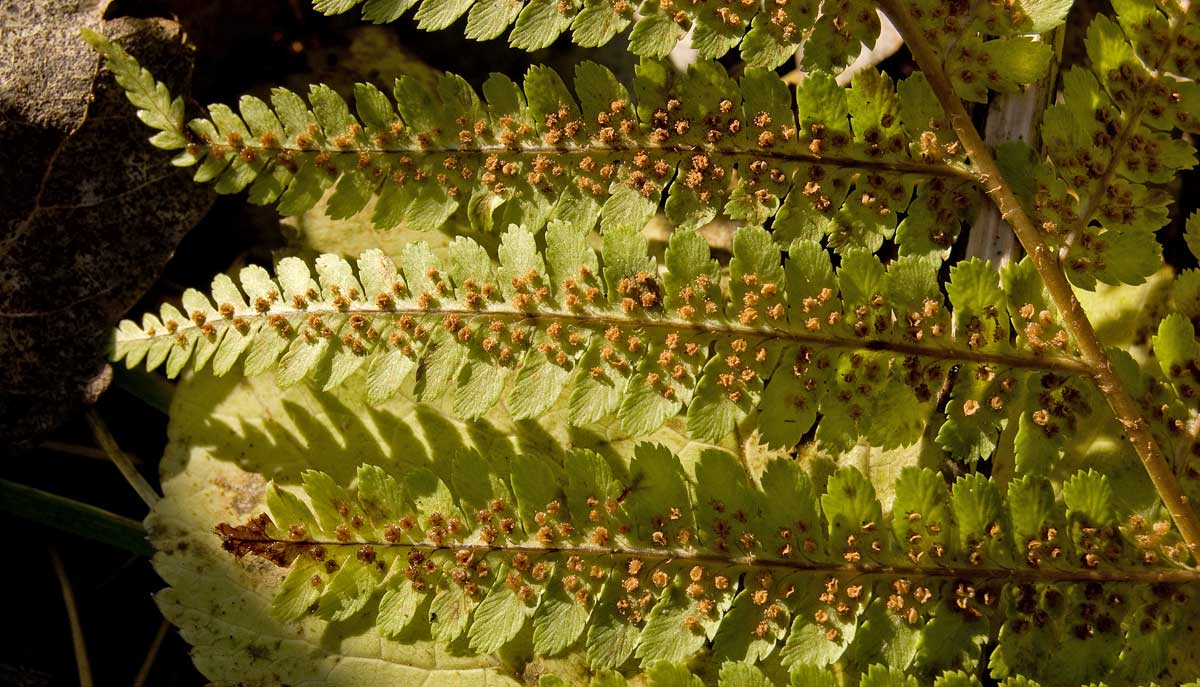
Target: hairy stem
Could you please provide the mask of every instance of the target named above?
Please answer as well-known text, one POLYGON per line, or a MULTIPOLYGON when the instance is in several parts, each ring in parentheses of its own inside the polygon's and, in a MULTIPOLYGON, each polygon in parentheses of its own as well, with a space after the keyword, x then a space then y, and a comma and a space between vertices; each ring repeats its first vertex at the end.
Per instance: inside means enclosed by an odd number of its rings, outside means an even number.
POLYGON ((1031 257, 1044 285, 1076 342, 1093 378, 1141 459, 1158 493, 1194 557, 1200 553, 1200 521, 1191 507, 1136 401, 1124 387, 1093 327, 1076 296, 1053 250, 1047 245, 979 134, 942 67, 941 61, 929 43, 925 41, 919 26, 900 0, 881 0, 880 4, 892 19, 939 100, 989 196, 1031 257))

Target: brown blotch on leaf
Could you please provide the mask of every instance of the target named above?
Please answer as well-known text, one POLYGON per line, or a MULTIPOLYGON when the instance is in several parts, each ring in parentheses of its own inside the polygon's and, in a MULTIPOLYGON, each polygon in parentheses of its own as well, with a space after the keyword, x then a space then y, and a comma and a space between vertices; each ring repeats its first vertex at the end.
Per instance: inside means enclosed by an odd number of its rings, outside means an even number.
POLYGON ((250 554, 270 561, 281 567, 286 567, 304 552, 312 548, 312 544, 283 541, 272 538, 267 531, 274 524, 266 513, 259 513, 244 524, 238 526, 222 523, 215 528, 215 533, 221 537, 223 549, 240 559, 250 554))

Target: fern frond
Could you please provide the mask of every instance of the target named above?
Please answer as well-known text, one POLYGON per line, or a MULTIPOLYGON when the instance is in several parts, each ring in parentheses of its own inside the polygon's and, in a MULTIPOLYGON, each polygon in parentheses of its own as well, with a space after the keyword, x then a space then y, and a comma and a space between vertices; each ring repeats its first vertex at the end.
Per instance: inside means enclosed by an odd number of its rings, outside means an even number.
POLYGON ((425 243, 410 244, 395 263, 378 250, 364 252, 355 269, 336 255, 316 259, 317 281, 299 258, 283 258, 274 280, 260 266, 242 269, 239 288, 224 274, 213 280, 212 300, 194 289, 183 294, 183 312, 168 304, 138 325, 126 319, 116 333, 112 358, 177 375, 189 362, 224 375, 242 358, 247 376, 273 370, 281 387, 311 378, 328 390, 365 366, 368 400, 378 403, 394 395, 415 371, 417 396, 427 401, 453 392, 455 412, 477 418, 502 401, 517 418, 539 417, 565 392, 572 424, 582 425, 613 416, 634 436, 652 432, 673 416, 686 412, 688 430, 698 439, 718 441, 756 411, 763 436, 774 445, 794 446, 822 414, 817 438, 839 447, 864 435, 880 446, 905 445, 921 437, 952 367, 958 372, 940 441, 963 460, 986 458, 1009 413, 1033 412, 1060 391, 1066 405, 1041 412, 1038 423, 1050 434, 1093 393, 1027 263, 1012 266, 1006 274, 1007 293, 996 270, 976 259, 954 267, 948 289, 959 319, 957 336, 938 286, 936 258, 905 257, 886 267, 865 250, 847 251, 836 274, 820 244, 796 241, 785 259, 767 231, 745 227, 735 234, 732 260, 726 270, 710 257, 709 246, 695 231, 676 231, 670 239, 661 273, 642 234, 624 228, 604 232, 603 263, 588 243, 588 231, 552 221, 540 251, 533 233, 515 226, 502 236, 497 265, 480 245, 460 236, 449 247, 448 264, 440 264, 425 243), (1011 345, 1010 315, 1023 337, 1011 345), (1038 394, 1023 393, 1028 383, 1037 384, 1038 394))
MULTIPOLYGON (((857 682, 828 669, 819 669, 812 666, 795 666, 788 675, 772 676, 770 672, 748 664, 728 661, 721 665, 715 681, 710 678, 707 682, 683 665, 663 662, 650 667, 645 674, 645 686, 650 687, 703 687, 707 684, 714 684, 718 687, 921 687, 982 687, 981 678, 963 671, 947 671, 931 679, 922 679, 882 663, 870 665, 857 682)), ((631 683, 619 673, 607 670, 598 671, 586 683, 580 680, 567 681, 555 675, 545 675, 538 681, 538 687, 570 687, 586 685, 590 687, 629 687, 631 683)), ((1022 676, 1016 676, 997 682, 1000 687, 1042 687, 1040 683, 1022 676)), ((1200 682, 1187 682, 1183 687, 1200 687, 1200 682)))
MULTIPOLYGON (((859 0, 793 0, 773 4, 738 0, 686 3, 661 2, 633 3, 623 0, 524 0, 509 3, 469 0, 313 0, 314 10, 335 15, 362 5, 362 18, 375 23, 394 22, 415 6, 418 29, 444 30, 466 14, 465 36, 474 40, 493 40, 509 30, 509 46, 531 51, 548 47, 569 29, 576 45, 599 48, 630 27, 629 50, 642 57, 663 58, 687 35, 702 59, 718 59, 737 47, 745 64, 771 70, 784 64, 802 49, 802 66, 807 70, 836 68, 850 64, 865 46, 873 46, 881 31, 876 3, 859 0)), ((966 97, 987 88, 1010 89, 1038 78, 1030 69, 1044 69, 1050 52, 1016 37, 1023 33, 1043 33, 1062 21, 1070 5, 1066 2, 950 3, 929 1, 912 3, 929 35, 944 54, 966 97), (983 54, 995 61, 973 64, 983 54)))
POLYGON ((372 85, 357 84, 353 109, 327 86, 312 86, 306 102, 286 89, 274 89, 270 104, 249 96, 242 98, 238 113, 223 105, 209 106, 209 117, 190 121, 191 142, 158 139, 158 146, 185 149, 177 164, 198 164, 195 178, 226 194, 247 190, 251 202, 276 205, 285 216, 303 213, 332 188, 327 207, 330 217, 346 218, 365 209, 374 198, 373 225, 386 229, 404 222, 412 229, 437 228, 458 212, 483 231, 518 223, 538 232, 550 218, 585 227, 644 226, 665 198, 665 214, 677 227, 700 227, 721 213, 752 226, 771 220, 779 244, 827 235, 838 250, 857 246, 874 250, 893 235, 904 253, 948 253, 963 219, 981 197, 927 84, 919 74, 894 87, 890 78, 872 69, 858 73, 849 89, 840 87, 828 73, 811 74, 794 95, 775 73, 752 69, 738 82, 716 62, 702 62, 681 75, 664 62, 642 62, 634 86, 637 102, 606 68, 587 62, 576 67, 576 99, 552 70, 532 67, 522 88, 498 73, 483 84, 484 101, 459 76, 443 75, 435 93, 410 77, 396 81, 393 101, 372 85))
POLYGON ((166 85, 156 81, 151 73, 139 65, 137 61, 118 45, 90 29, 84 27, 79 30, 83 39, 103 56, 106 64, 125 93, 129 101, 138 108, 137 116, 146 125, 160 131, 149 140, 156 147, 170 150, 184 147, 188 141, 184 125, 185 107, 182 97, 172 98, 166 85))
POLYGON ((992 676, 1026 675, 1049 684, 1076 685, 1111 675, 1131 682, 1158 677, 1164 669, 1167 642, 1196 640, 1183 614, 1195 596, 1200 573, 1171 562, 1188 554, 1170 528, 1121 511, 1105 475, 1082 471, 1063 484, 1061 503, 1048 483, 1028 476, 1008 484, 1007 498, 982 474, 961 476, 950 489, 936 472, 910 467, 900 474, 891 513, 885 513, 870 481, 852 467, 832 473, 822 494, 792 459, 772 459, 755 482, 731 454, 708 449, 689 470, 666 448, 642 443, 628 464, 585 450, 570 450, 560 465, 537 456, 487 457, 468 450, 442 463, 441 476, 423 467, 394 476, 375 466, 360 466, 354 490, 312 470, 303 475, 303 498, 278 486, 268 487, 266 513, 241 526, 220 525, 226 549, 238 556, 257 554, 289 569, 272 605, 280 619, 293 620, 311 614, 336 622, 369 612, 384 637, 429 636, 447 644, 464 641, 477 653, 495 653, 531 625, 534 654, 553 656, 576 646, 593 669, 649 668, 660 662, 778 661, 785 667, 865 666, 886 659, 892 670, 932 676, 952 668, 976 671, 987 638, 1000 637, 989 664, 992 676))
MULTIPOLYGON (((1200 407, 1196 401, 1200 396, 1200 339, 1197 335, 1196 322, 1200 322, 1200 318, 1194 317, 1190 320, 1186 314, 1176 312, 1170 314, 1161 321, 1152 339, 1153 353, 1163 377, 1163 384, 1131 384, 1146 408, 1148 417, 1153 418, 1159 444, 1175 456, 1174 465, 1183 490, 1191 500, 1200 499, 1200 407)), ((1188 281, 1181 277, 1180 282, 1188 281)))
MULTIPOLYGON (((713 665, 705 676, 698 675, 685 665, 666 662, 660 662, 649 667, 644 674, 646 687, 703 687, 708 684, 722 687, 983 687, 979 677, 961 671, 947 671, 933 678, 920 679, 899 669, 880 663, 868 666, 856 680, 828 669, 805 665, 796 666, 784 674, 745 663, 726 661, 718 668, 713 665)), ((630 687, 631 683, 620 673, 608 669, 596 672, 587 683, 581 680, 568 681, 555 675, 543 675, 537 683, 538 687, 609 687, 630 687)), ((1000 681, 1001 687, 1042 687, 1038 683, 1022 676, 1000 681)), ((1186 687, 1198 687, 1199 683, 1192 682, 1186 687)))
POLYGON ((1042 131, 1049 163, 1039 169, 1033 206, 1045 232, 1045 240, 1060 252, 1069 277, 1079 286, 1093 289, 1096 282, 1140 284, 1161 265, 1161 249, 1153 233, 1166 224, 1172 193, 1161 187, 1195 164, 1195 149, 1184 134, 1200 132, 1200 61, 1200 18, 1195 9, 1186 10, 1177 3, 1156 3, 1150 0, 1129 0, 1115 3, 1116 21, 1099 14, 1088 29, 1086 43, 1090 67, 1075 67, 1065 74, 1063 101, 1046 112, 1042 131))

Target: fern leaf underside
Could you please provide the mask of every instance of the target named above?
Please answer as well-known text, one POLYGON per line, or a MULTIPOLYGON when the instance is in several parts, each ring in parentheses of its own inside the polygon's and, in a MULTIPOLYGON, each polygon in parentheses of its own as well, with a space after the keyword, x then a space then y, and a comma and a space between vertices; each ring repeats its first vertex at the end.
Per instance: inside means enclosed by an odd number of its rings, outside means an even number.
MULTIPOLYGON (((643 61, 633 87, 635 97, 604 68, 586 62, 576 69, 577 100, 553 71, 536 66, 522 88, 498 74, 483 86, 483 100, 460 78, 445 74, 433 90, 405 77, 393 88, 394 103, 374 86, 356 85, 354 111, 329 87, 313 86, 307 103, 292 92, 277 88, 270 102, 244 97, 237 113, 222 104, 183 127, 183 105, 117 46, 90 33, 147 124, 160 131, 152 140, 163 149, 187 149, 175 163, 198 166, 195 177, 226 193, 248 189, 252 202, 277 203, 284 214, 303 213, 331 189, 330 215, 344 218, 370 206, 376 226, 435 227, 457 214, 481 231, 520 223, 537 232, 552 217, 586 226, 644 225, 662 203, 668 219, 679 227, 698 227, 722 213, 741 223, 770 226, 783 247, 796 238, 827 239, 835 249, 876 248, 892 237, 904 253, 945 255, 980 198, 977 182, 920 72, 894 87, 888 77, 866 69, 844 90, 826 72, 814 71, 793 95, 774 73, 752 67, 736 82, 716 62, 700 62, 680 76, 664 62, 643 61)), ((1029 202, 1049 244, 1062 252, 1068 276, 1077 286, 1141 283, 1161 265, 1161 249, 1152 237, 1169 219, 1170 194, 1161 186, 1195 163, 1194 148, 1185 136, 1198 130, 1200 23, 1195 12, 1143 0, 1127 0, 1116 5, 1116 21, 1100 15, 1089 28, 1085 42, 1090 65, 1072 67, 1063 77, 1064 100, 1048 110, 1042 128, 1045 158, 1009 156, 1013 175, 1033 180, 1029 202)), ((1049 49, 1020 35, 988 43, 969 30, 981 21, 990 36, 1059 23, 1067 3, 933 5, 914 3, 910 11, 944 61, 961 97, 983 102, 989 89, 1037 79, 1045 70, 1049 49)), ((358 3, 337 2, 322 9, 343 12, 358 3)))
POLYGON ((372 612, 381 635, 393 638, 427 635, 448 644, 463 640, 478 654, 495 653, 531 625, 534 654, 552 656, 577 647, 593 669, 649 668, 666 663, 742 661, 786 671, 843 665, 853 672, 885 659, 893 670, 931 678, 947 670, 984 668, 997 679, 1020 674, 1050 685, 1077 685, 1097 679, 1148 680, 1164 671, 1169 642, 1195 640, 1184 614, 1194 601, 1197 573, 1170 562, 1187 551, 1167 529, 1119 512, 1106 476, 1084 471, 1065 482, 1060 503, 1048 482, 1026 477, 1008 484, 1006 497, 983 475, 961 476, 949 490, 940 474, 908 467, 899 476, 890 514, 883 511, 870 482, 852 467, 832 473, 822 495, 794 460, 773 459, 755 481, 728 452, 705 451, 688 474, 671 450, 643 443, 627 465, 585 450, 570 450, 560 465, 536 456, 483 456, 469 451, 444 460, 438 474, 421 466, 394 477, 376 466, 361 466, 353 490, 316 471, 303 475, 303 497, 274 485, 268 489, 269 515, 218 528, 229 551, 266 557, 290 569, 274 600, 274 613, 287 620, 313 613, 333 622, 372 612), (999 636, 990 659, 980 654, 983 643, 999 636))
MULTIPOLYGON (((276 205, 285 216, 303 213, 329 192, 328 214, 342 219, 369 208, 375 227, 436 228, 457 214, 481 231, 521 224, 537 232, 552 218, 587 227, 645 226, 662 204, 668 219, 681 228, 699 227, 722 214, 750 226, 770 222, 779 244, 827 236, 835 249, 879 248, 885 238, 895 238, 906 254, 946 254, 981 195, 928 85, 919 74, 894 86, 890 78, 874 70, 859 71, 849 89, 840 87, 828 73, 815 72, 793 93, 775 73, 752 68, 737 82, 716 62, 700 62, 681 75, 666 62, 642 62, 633 89, 637 99, 604 67, 587 62, 576 67, 575 98, 555 72, 539 65, 530 69, 522 88, 496 73, 483 85, 484 100, 458 76, 443 74, 434 90, 407 76, 397 80, 391 100, 371 84, 355 85, 354 112, 342 97, 326 86, 312 86, 306 102, 293 92, 275 88, 269 103, 247 95, 236 112, 224 105, 209 106, 209 117, 191 120, 186 146, 174 136, 154 139, 166 149, 185 148, 174 163, 197 168, 194 178, 225 194, 247 190, 251 202, 276 205)), ((119 66, 133 61, 112 43, 103 47, 119 66)), ((147 98, 143 88, 129 93, 136 105, 147 98)))
MULTIPOLYGON (((810 434, 835 453, 863 439, 882 447, 912 444, 936 426, 936 441, 953 459, 969 463, 992 456, 1004 426, 1014 421, 1017 478, 1006 482, 968 473, 949 487, 934 471, 905 468, 887 505, 859 471, 841 467, 819 489, 795 462, 775 459, 753 477, 730 455, 713 449, 685 467, 664 448, 642 444, 627 463, 574 449, 559 463, 537 456, 456 455, 430 470, 362 467, 352 485, 307 472, 301 492, 270 486, 267 515, 218 529, 232 553, 265 557, 289 569, 273 604, 282 620, 313 614, 338 623, 369 613, 387 641, 418 636, 486 655, 528 641, 537 656, 584 655, 597 685, 614 686, 641 670, 646 685, 973 685, 983 674, 1006 685, 1183 682, 1173 647, 1194 644, 1197 575, 1170 525, 1121 510, 1106 477, 1088 470, 1052 486, 1045 480, 1073 423, 1103 405, 1027 260, 997 272, 978 260, 954 265, 943 297, 936 271, 980 197, 977 181, 922 74, 898 82, 866 69, 846 88, 817 70, 793 92, 769 70, 804 43, 806 60, 835 68, 878 32, 873 3, 790 1, 773 14, 752 3, 646 4, 630 36, 635 52, 660 57, 689 29, 703 57, 718 57, 739 43, 750 68, 736 81, 718 63, 702 61, 684 74, 647 58, 630 91, 597 64, 579 66, 573 94, 552 70, 533 68, 522 86, 494 75, 478 94, 460 78, 445 74, 432 89, 402 78, 389 97, 366 83, 355 86, 353 107, 327 86, 313 86, 305 100, 284 88, 184 124, 183 104, 117 47, 90 34, 161 148, 182 151, 175 164, 196 167, 196 180, 296 215, 326 197, 334 218, 369 210, 376 226, 437 227, 454 217, 502 234, 496 253, 459 238, 441 263, 420 243, 393 259, 373 250, 351 263, 326 254, 311 268, 295 258, 214 281, 211 298, 197 291, 115 334, 113 357, 150 368, 273 371, 280 386, 312 381, 328 390, 361 373, 372 403, 410 389, 422 401, 452 395, 455 413, 473 419, 502 403, 518 418, 533 418, 563 403, 574 426, 616 419, 626 433, 645 436, 680 414, 692 439, 715 442, 752 428, 771 446, 793 446, 810 434), (725 268, 695 229, 723 213, 741 223, 725 268), (677 227, 660 266, 638 231, 661 207, 677 227), (903 256, 886 266, 870 254, 890 238, 903 256), (602 255, 587 237, 600 224, 602 255)), ((1194 164, 1194 148, 1181 134, 1198 131, 1200 13, 1146 0, 1121 0, 1087 32, 1088 69, 1075 67, 1043 125, 1046 159, 1024 161, 1034 185, 1029 203, 1076 285, 1139 283, 1162 264, 1152 234, 1166 223, 1169 195, 1157 188, 1194 164)), ((912 11, 963 99, 978 101, 1041 77, 1050 49, 1020 33, 1053 27, 1067 3, 912 3, 912 11)), ((494 38, 515 22, 513 45, 540 48, 571 27, 578 43, 605 43, 634 20, 625 3, 421 1, 421 28, 444 28, 465 13, 469 38, 494 38)), ((1143 399, 1178 429, 1191 411, 1179 402, 1196 394, 1196 332, 1184 313, 1162 320, 1153 346, 1167 384, 1143 380, 1131 356, 1116 351, 1114 361, 1143 399)), ((366 18, 391 22, 417 3, 411 0, 366 0, 366 18)), ((356 0, 315 0, 322 12, 348 11, 356 0)))
MULTIPOLYGON (((769 3, 740 0, 717 2, 629 2, 625 0, 524 0, 505 4, 471 0, 313 0, 314 9, 329 14, 342 13, 362 4, 362 18, 377 23, 394 22, 416 5, 417 26, 424 30, 444 30, 466 15, 465 36, 476 41, 500 37, 510 26, 509 45, 531 51, 548 47, 569 29, 576 44, 589 48, 604 45, 631 26, 629 51, 644 57, 665 58, 685 36, 702 59, 718 59, 736 47, 747 66, 770 69, 781 66, 800 51, 804 69, 834 69, 846 66, 866 47, 873 47, 882 27, 875 3, 862 0, 791 0, 769 3)), ((960 94, 980 101, 988 89, 1008 90, 1037 79, 1049 59, 1049 49, 1023 41, 1021 34, 1046 32, 1063 21, 1070 4, 1061 2, 963 3, 913 2, 915 13, 946 61, 960 94), (979 54, 995 58, 984 63, 979 54)))
POLYGON ((1200 132, 1200 17, 1194 6, 1186 10, 1175 3, 1155 3, 1149 0, 1127 0, 1114 3, 1116 22, 1101 14, 1089 25, 1085 40, 1089 65, 1073 67, 1063 75, 1063 101, 1047 110, 1041 130, 1048 159, 1029 172, 1034 181, 1033 207, 1048 243, 1063 254, 1063 264, 1072 282, 1089 290, 1098 282, 1113 284, 1139 284, 1161 267, 1161 247, 1154 234, 1168 223, 1172 193, 1163 188, 1196 163, 1195 149, 1187 135, 1200 132))
POLYGON ((452 393, 456 414, 475 419, 503 402, 516 418, 537 418, 562 399, 575 426, 615 417, 630 435, 648 434, 676 415, 686 415, 689 433, 698 440, 718 442, 752 414, 765 441, 792 447, 822 415, 817 437, 832 447, 852 445, 861 435, 882 446, 907 445, 922 436, 952 368, 958 373, 939 440, 964 461, 986 458, 1008 416, 1037 412, 1050 389, 1062 389, 1072 411, 1036 414, 1047 435, 1058 433, 1057 422, 1094 400, 1084 373, 1039 289, 1030 289, 1031 265, 1011 266, 1004 277, 980 260, 956 265, 948 289, 959 316, 956 336, 937 279, 936 259, 904 257, 886 267, 866 251, 849 251, 836 274, 826 251, 816 243, 796 242, 785 257, 765 229, 739 229, 728 269, 711 257, 708 243, 694 231, 674 232, 660 269, 641 233, 620 229, 604 233, 603 262, 588 242, 588 231, 552 222, 541 250, 533 233, 515 226, 502 236, 497 264, 480 245, 461 236, 451 244, 446 264, 440 264, 425 244, 410 244, 396 263, 376 249, 362 255, 356 269, 339 257, 327 254, 316 261, 316 279, 300 259, 284 258, 273 279, 259 266, 241 270, 241 289, 226 275, 215 278, 211 298, 193 289, 183 295, 183 312, 169 304, 139 324, 124 320, 114 337, 113 359, 177 374, 189 364, 225 375, 241 359, 247 376, 273 370, 281 387, 312 379, 326 390, 365 369, 368 401, 379 404, 415 380, 417 396, 427 401, 452 393), (1009 343, 1014 324, 1022 336, 1009 343))

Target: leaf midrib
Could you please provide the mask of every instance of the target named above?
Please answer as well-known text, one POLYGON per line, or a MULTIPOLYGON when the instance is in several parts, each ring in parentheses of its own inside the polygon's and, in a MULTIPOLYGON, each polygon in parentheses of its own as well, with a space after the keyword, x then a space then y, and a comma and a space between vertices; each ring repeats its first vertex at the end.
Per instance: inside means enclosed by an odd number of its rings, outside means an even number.
POLYGON ((903 578, 983 579, 1016 582, 1122 582, 1152 584, 1188 584, 1200 582, 1200 571, 1181 568, 1158 569, 1116 568, 1050 568, 952 565, 940 566, 908 566, 864 563, 852 564, 745 556, 733 556, 701 550, 679 549, 655 549, 585 545, 569 546, 539 546, 520 544, 500 546, 477 543, 437 544, 430 542, 411 542, 363 541, 287 540, 225 535, 222 540, 250 544, 278 543, 296 547, 357 548, 367 545, 378 549, 398 549, 453 553, 463 550, 478 554, 502 553, 536 555, 612 556, 641 559, 659 564, 672 562, 705 563, 752 568, 769 568, 804 573, 846 576, 868 575, 903 578))
MULTIPOLYGON (((1060 356, 1038 357, 980 351, 871 338, 857 339, 831 335, 825 336, 781 329, 762 329, 726 323, 718 324, 669 319, 642 320, 602 314, 553 311, 531 312, 508 310, 478 310, 466 308, 421 309, 417 307, 388 309, 351 307, 343 311, 333 306, 324 309, 280 310, 235 312, 233 318, 264 320, 276 315, 286 318, 340 316, 359 314, 374 317, 483 317, 533 323, 541 321, 570 323, 595 331, 602 331, 612 327, 642 330, 648 329, 683 330, 720 337, 752 337, 762 340, 817 345, 827 348, 869 351, 884 351, 913 356, 985 364, 1001 365, 1023 369, 1053 370, 1076 375, 1090 375, 1090 370, 1083 361, 1060 356)), ((124 341, 152 340, 178 337, 181 333, 200 329, 195 324, 181 325, 173 332, 141 337, 127 337, 124 341)), ((231 320, 225 320, 226 326, 232 326, 231 320)))
POLYGON ((760 150, 743 150, 687 145, 595 145, 557 146, 535 145, 506 146, 501 144, 479 145, 468 148, 450 147, 395 146, 391 147, 370 146, 324 147, 316 145, 308 147, 286 146, 265 146, 256 141, 236 146, 224 143, 206 142, 201 144, 206 150, 218 150, 224 153, 237 153, 244 149, 251 149, 271 158, 281 153, 315 155, 324 153, 333 155, 390 154, 479 156, 501 154, 538 155, 580 155, 636 153, 641 151, 672 155, 703 154, 722 157, 774 160, 783 163, 812 164, 843 168, 875 170, 888 173, 951 177, 979 184, 979 177, 965 165, 946 163, 928 163, 909 160, 874 160, 844 156, 818 155, 797 151, 787 152, 760 150))

